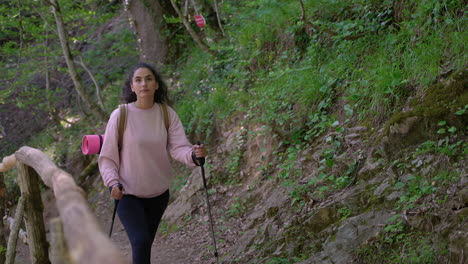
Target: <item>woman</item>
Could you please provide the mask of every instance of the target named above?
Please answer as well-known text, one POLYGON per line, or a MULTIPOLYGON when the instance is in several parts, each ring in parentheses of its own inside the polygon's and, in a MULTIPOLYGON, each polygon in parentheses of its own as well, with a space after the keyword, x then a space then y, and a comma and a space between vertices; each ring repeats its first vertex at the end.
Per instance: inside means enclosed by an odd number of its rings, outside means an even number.
POLYGON ((111 189, 111 197, 119 201, 117 212, 131 242, 133 264, 150 264, 151 248, 160 221, 169 201, 169 188, 172 182, 171 170, 169 156, 191 167, 195 167, 196 158, 205 157, 206 151, 203 145, 191 145, 187 139, 181 122, 175 111, 171 107, 167 107, 169 119, 169 125, 166 130, 161 104, 169 104, 167 87, 155 69, 151 65, 140 63, 134 67, 125 83, 123 93, 127 106, 127 122, 120 150, 118 144, 118 127, 119 109, 115 110, 111 115, 106 128, 105 137, 98 161, 101 174, 105 185, 111 189))

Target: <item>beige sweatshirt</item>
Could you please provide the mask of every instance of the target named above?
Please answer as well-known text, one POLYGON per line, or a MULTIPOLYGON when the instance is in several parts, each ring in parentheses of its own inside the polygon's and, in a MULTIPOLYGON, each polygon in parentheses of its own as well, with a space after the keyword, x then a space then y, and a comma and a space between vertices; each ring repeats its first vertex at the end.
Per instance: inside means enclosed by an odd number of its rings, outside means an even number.
POLYGON ((106 186, 111 186, 120 182, 125 189, 125 193, 144 198, 155 197, 165 192, 172 184, 172 175, 169 156, 191 167, 196 167, 191 157, 193 147, 187 139, 180 119, 172 108, 168 107, 170 125, 166 131, 161 105, 155 103, 151 109, 140 109, 132 104, 128 104, 128 110, 127 123, 123 138, 122 148, 119 156, 118 143, 118 125, 119 109, 114 110, 107 124, 104 141, 98 162, 101 175, 106 186))

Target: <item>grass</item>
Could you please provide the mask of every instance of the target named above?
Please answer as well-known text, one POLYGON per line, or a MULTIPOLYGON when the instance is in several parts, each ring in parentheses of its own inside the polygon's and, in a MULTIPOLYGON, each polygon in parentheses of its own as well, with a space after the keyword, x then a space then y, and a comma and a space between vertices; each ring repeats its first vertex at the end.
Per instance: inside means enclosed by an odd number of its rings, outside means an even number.
MULTIPOLYGON (((390 26, 379 28, 378 33, 370 34, 353 41, 336 39, 330 48, 316 41, 310 41, 305 54, 301 55, 295 44, 281 38, 282 35, 293 35, 297 30, 292 27, 299 19, 300 8, 295 1, 280 2, 272 1, 254 1, 236 6, 232 4, 227 9, 243 15, 230 17, 227 29, 231 34, 230 43, 221 50, 221 59, 208 57, 201 52, 193 53, 181 73, 185 92, 180 98, 183 120, 188 121, 191 131, 208 135, 213 126, 231 115, 233 109, 249 112, 259 122, 273 128, 282 127, 286 132, 282 136, 289 136, 295 128, 288 125, 290 120, 300 120, 309 110, 313 111, 320 100, 340 95, 348 100, 355 113, 363 119, 372 118, 380 122, 403 104, 404 99, 416 92, 415 87, 422 90, 435 81, 440 72, 449 68, 461 68, 466 60, 466 47, 467 34, 461 30, 466 26, 466 19, 457 17, 448 11, 429 24, 425 21, 424 12, 435 12, 441 8, 435 1, 427 1, 415 6, 416 14, 414 19, 401 23, 399 31, 390 26), (275 44, 275 54, 268 45, 272 40, 275 44), (197 98, 208 106, 200 106, 192 97, 197 98), (248 109, 242 108, 248 100, 248 109), (249 19, 253 13, 257 18, 249 19)), ((331 18, 338 19, 340 15, 347 15, 357 19, 358 15, 367 12, 375 12, 366 20, 356 20, 355 25, 372 26, 378 14, 385 14, 388 2, 380 8, 374 3, 368 11, 363 3, 358 3, 352 12, 347 4, 332 2, 318 6, 309 2, 306 6, 309 15, 317 13, 317 20, 312 22, 338 26, 340 22, 331 22, 331 18), (318 12, 327 9, 329 14, 318 12)), ((449 11, 460 7, 456 4, 445 2, 449 11)))

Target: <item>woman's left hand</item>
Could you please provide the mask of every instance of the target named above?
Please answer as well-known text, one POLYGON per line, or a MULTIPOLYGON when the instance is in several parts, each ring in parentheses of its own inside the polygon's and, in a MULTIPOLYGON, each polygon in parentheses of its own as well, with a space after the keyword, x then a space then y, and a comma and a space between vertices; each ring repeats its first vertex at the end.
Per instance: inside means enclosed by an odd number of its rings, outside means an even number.
POLYGON ((200 145, 193 145, 192 150, 195 157, 199 158, 203 158, 205 157, 207 153, 206 154, 206 149, 204 145, 202 144, 200 145))

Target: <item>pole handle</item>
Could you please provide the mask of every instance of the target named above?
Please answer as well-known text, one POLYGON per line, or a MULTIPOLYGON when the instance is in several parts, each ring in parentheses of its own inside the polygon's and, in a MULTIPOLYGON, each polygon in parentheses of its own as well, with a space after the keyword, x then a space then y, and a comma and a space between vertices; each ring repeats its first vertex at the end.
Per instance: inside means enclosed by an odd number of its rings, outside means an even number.
MULTIPOLYGON (((205 159, 204 157, 200 158, 196 157, 196 159, 198 162, 197 166, 198 165, 199 166, 203 166, 205 163, 205 159)), ((197 145, 199 146, 201 145, 200 141, 197 141, 197 145)))

